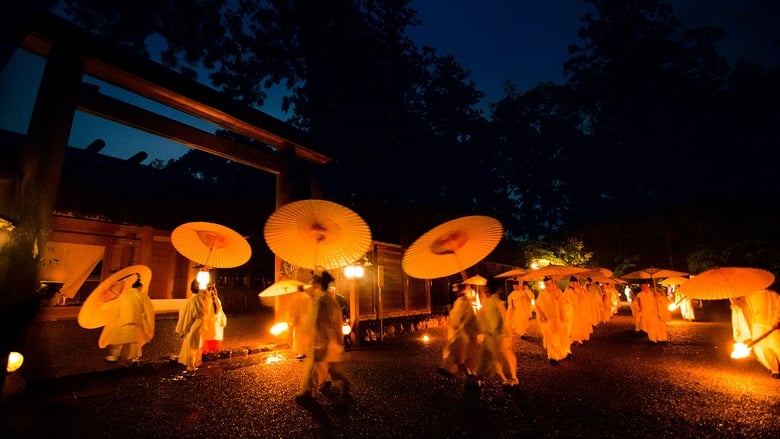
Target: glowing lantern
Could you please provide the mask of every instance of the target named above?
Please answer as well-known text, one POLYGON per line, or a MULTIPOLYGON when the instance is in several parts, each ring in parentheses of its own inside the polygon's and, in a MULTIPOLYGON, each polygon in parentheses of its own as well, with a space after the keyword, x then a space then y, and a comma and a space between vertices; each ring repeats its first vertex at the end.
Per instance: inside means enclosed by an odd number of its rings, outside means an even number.
POLYGON ((210 275, 208 271, 204 269, 203 269, 197 273, 196 279, 199 285, 199 289, 202 290, 206 290, 210 281, 210 275))
POLYGON ((10 352, 9 357, 8 355, 7 372, 10 373, 14 372, 22 366, 24 359, 22 354, 18 352, 10 352))
POLYGON ((346 336, 350 334, 352 329, 349 323, 349 319, 348 319, 346 320, 345 320, 342 326, 342 331, 341 331, 344 336, 346 336))
POLYGON ((280 334, 284 332, 289 330, 289 326, 287 322, 280 322, 275 324, 271 327, 270 332, 273 335, 278 337, 280 334))
POLYGON ((731 358, 736 359, 740 359, 745 358, 750 355, 751 348, 743 343, 734 343, 733 350, 731 354, 731 358))
POLYGON ((759 342, 771 334, 771 333, 780 328, 774 327, 749 343, 747 346, 742 343, 738 343, 734 344, 733 351, 730 357, 734 359, 739 359, 744 358, 748 356, 752 347, 759 342))

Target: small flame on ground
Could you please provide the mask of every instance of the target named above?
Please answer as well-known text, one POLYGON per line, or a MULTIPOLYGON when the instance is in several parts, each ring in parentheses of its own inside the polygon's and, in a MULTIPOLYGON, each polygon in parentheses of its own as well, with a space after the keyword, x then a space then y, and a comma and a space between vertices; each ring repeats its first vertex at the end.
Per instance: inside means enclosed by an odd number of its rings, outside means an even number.
POLYGON ((734 343, 733 350, 731 354, 731 358, 736 359, 740 359, 745 358, 749 355, 751 350, 748 346, 743 343, 734 343))

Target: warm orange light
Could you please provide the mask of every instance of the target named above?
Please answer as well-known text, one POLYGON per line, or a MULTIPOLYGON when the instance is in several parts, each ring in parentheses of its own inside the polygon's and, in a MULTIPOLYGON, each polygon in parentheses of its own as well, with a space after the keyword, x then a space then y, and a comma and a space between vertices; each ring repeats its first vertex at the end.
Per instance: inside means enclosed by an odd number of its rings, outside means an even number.
POLYGON ((10 373, 14 372, 22 366, 24 359, 23 355, 18 352, 10 352, 9 357, 8 355, 7 372, 10 373))
POLYGON ((430 338, 427 334, 422 336, 422 340, 424 343, 428 343, 430 340, 430 338))
POLYGON ((677 306, 677 304, 676 303, 672 303, 668 305, 668 310, 673 312, 674 311, 676 310, 677 306))
POLYGON ((289 326, 287 322, 280 322, 273 325, 270 330, 270 333, 275 336, 278 336, 282 333, 289 330, 289 326))
POLYGON ((731 354, 731 358, 736 359, 740 359, 745 358, 750 355, 751 348, 743 343, 735 343, 733 346, 733 350, 731 354))
POLYGON ((267 356, 266 359, 266 364, 270 364, 274 363, 281 362, 283 358, 282 359, 281 355, 275 354, 267 356))
POLYGON ((362 265, 350 265, 344 268, 344 273, 345 277, 349 279, 358 278, 363 278, 365 271, 362 265))
POLYGON ((351 327, 348 321, 344 323, 343 322, 342 329, 341 333, 345 336, 349 335, 351 332, 351 327))
POLYGON ((208 271, 206 270, 202 270, 197 273, 196 278, 197 281, 199 285, 199 289, 202 290, 206 290, 210 281, 210 275, 208 271))

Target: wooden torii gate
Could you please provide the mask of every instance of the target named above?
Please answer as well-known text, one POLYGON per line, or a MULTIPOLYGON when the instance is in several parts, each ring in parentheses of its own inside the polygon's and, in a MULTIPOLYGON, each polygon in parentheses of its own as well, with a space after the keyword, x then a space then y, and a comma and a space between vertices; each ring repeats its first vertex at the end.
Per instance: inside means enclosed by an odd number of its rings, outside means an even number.
MULTIPOLYGON (((104 41, 52 13, 38 16, 19 17, 15 25, 16 33, 4 30, 0 59, 5 64, 10 57, 9 52, 19 47, 46 58, 46 64, 23 147, 17 164, 0 164, 0 215, 13 225, 9 241, 0 247, 0 318, 4 342, 0 343, 0 369, 4 378, 8 351, 21 348, 26 328, 37 310, 36 285, 41 254, 50 231, 51 214, 55 205, 65 152, 76 111, 82 111, 148 132, 215 155, 276 175, 276 207, 298 199, 321 197, 319 186, 313 177, 313 168, 329 163, 331 158, 308 148, 304 134, 276 118, 226 98, 217 91, 104 41), (103 94, 82 82, 85 74, 275 148, 277 153, 229 140, 103 94), (28 24, 23 33, 18 23, 28 24)), ((276 258, 276 273, 280 272, 280 260, 276 258)))

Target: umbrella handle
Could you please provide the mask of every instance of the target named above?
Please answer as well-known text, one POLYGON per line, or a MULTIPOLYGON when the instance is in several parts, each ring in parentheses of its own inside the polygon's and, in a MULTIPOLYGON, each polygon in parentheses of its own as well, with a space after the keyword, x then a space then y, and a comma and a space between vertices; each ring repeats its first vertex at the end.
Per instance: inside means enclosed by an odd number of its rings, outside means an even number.
POLYGON ((453 254, 456 260, 456 263, 458 267, 462 277, 462 281, 464 281, 468 279, 465 269, 462 268, 462 264, 458 255, 457 251, 453 251, 452 255, 453 254))

